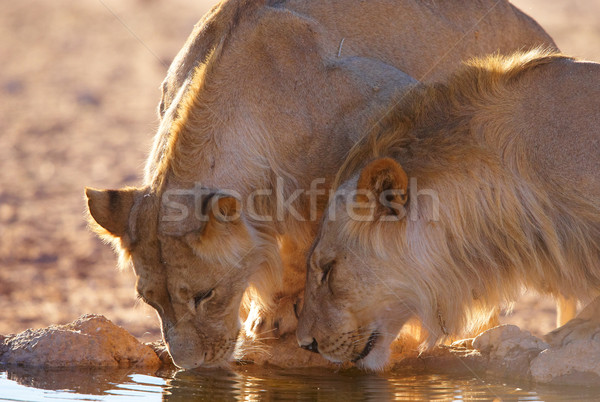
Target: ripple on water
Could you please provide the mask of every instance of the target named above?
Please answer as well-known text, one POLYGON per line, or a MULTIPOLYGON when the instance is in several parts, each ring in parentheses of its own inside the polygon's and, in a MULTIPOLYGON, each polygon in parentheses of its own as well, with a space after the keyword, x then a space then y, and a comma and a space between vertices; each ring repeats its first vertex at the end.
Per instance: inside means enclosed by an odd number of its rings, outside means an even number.
POLYGON ((249 401, 262 399, 283 400, 287 399, 300 400, 346 401, 361 400, 483 400, 516 400, 523 401, 596 399, 600 394, 600 387, 544 387, 527 384, 507 384, 489 379, 485 380, 475 375, 465 376, 434 374, 410 375, 389 373, 381 374, 365 373, 355 369, 336 372, 322 369, 309 369, 283 370, 250 366, 237 367, 235 371, 215 370, 143 372, 138 369, 131 370, 81 369, 70 370, 30 368, 4 368, 5 372, 0 372, 0 400, 23 401, 65 400, 74 401, 98 401, 165 400, 169 401, 192 400, 242 400, 249 401))

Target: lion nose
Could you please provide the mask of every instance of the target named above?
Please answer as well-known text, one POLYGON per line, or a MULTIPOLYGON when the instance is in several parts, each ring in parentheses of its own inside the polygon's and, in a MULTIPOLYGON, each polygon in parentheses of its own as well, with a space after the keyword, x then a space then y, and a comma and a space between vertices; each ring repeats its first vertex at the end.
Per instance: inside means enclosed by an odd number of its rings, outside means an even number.
POLYGON ((318 345, 316 339, 313 338, 312 342, 309 344, 300 345, 300 347, 304 349, 315 353, 319 353, 318 349, 318 345))

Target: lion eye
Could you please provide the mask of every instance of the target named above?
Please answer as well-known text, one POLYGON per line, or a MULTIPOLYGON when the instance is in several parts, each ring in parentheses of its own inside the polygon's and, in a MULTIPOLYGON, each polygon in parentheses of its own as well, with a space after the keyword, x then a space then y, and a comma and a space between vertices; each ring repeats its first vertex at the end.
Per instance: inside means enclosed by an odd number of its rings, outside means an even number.
POLYGON ((214 289, 210 289, 210 290, 203 292, 198 293, 194 298, 195 307, 198 307, 201 302, 209 299, 213 296, 214 292, 214 289))
POLYGON ((329 262, 322 267, 322 275, 321 282, 322 284, 326 282, 328 279, 330 273, 335 264, 335 260, 329 262))

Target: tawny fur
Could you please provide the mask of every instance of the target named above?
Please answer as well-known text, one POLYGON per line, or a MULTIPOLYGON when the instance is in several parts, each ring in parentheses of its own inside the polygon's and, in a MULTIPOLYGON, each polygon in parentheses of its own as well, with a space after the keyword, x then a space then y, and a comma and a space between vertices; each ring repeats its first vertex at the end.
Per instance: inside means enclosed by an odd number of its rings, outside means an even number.
MULTIPOLYGON (((296 322, 292 312, 294 302, 303 290, 305 276, 304 257, 312 240, 319 217, 327 201, 327 190, 320 195, 312 218, 307 195, 300 196, 292 205, 304 220, 284 210, 280 215, 274 198, 277 188, 286 199, 299 189, 308 190, 313 179, 324 178, 319 189, 326 190, 351 146, 366 130, 372 110, 378 110, 396 92, 402 92, 415 82, 411 77, 426 81, 446 76, 463 58, 494 51, 507 51, 539 45, 555 46, 550 37, 533 21, 505 1, 487 0, 459 7, 455 4, 384 0, 372 1, 258 1, 227 0, 216 6, 197 26, 173 63, 163 85, 163 97, 159 109, 162 120, 146 167, 145 186, 139 190, 129 221, 137 223, 122 238, 136 238, 133 243, 120 242, 132 259, 138 280, 137 291, 158 310, 163 322, 163 333, 177 364, 186 367, 219 363, 202 357, 225 356, 211 351, 214 345, 237 336, 239 307, 245 290, 247 305, 259 309, 258 313, 241 310, 257 319, 245 327, 284 333, 294 330, 296 322), (234 191, 243 201, 255 189, 273 190, 272 195, 255 198, 255 215, 276 217, 268 223, 246 213, 235 223, 220 226, 209 240, 201 235, 207 226, 193 219, 171 220, 173 209, 165 199, 172 191, 201 189, 234 191), (203 307, 196 312, 192 299, 214 288, 213 299, 199 302, 203 307)), ((189 195, 172 197, 191 211, 197 206, 189 195)))
MULTIPOLYGON (((443 83, 416 88, 388 109, 369 135, 354 146, 338 174, 336 184, 339 193, 356 187, 358 174, 378 162, 392 159, 419 187, 408 187, 408 203, 403 215, 391 222, 351 220, 340 197, 330 206, 311 259, 306 298, 298 332, 307 343, 313 336, 319 343, 319 350, 328 350, 348 333, 377 332, 377 325, 394 330, 381 336, 391 338, 407 318, 417 315, 429 332, 429 347, 451 335, 460 335, 488 320, 492 311, 500 305, 515 300, 523 286, 557 297, 562 296, 585 301, 600 291, 600 182, 597 175, 600 164, 600 113, 596 105, 600 95, 600 64, 578 62, 563 55, 539 50, 474 60, 443 83), (339 274, 330 277, 330 293, 319 284, 324 262, 335 259, 339 274), (359 278, 351 290, 344 290, 352 278, 359 278), (347 317, 337 324, 336 317, 347 317)), ((331 359, 350 360, 366 346, 364 338, 350 354, 331 350, 331 359)), ((360 363, 369 368, 382 368, 387 354, 381 349, 378 356, 360 363)))

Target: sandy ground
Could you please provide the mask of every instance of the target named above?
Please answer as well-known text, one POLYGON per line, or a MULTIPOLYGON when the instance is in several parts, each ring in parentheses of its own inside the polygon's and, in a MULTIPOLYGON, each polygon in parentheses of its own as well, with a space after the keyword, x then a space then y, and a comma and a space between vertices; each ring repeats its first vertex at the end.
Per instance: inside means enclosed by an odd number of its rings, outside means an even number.
MULTIPOLYGON (((86 313, 102 314, 146 341, 160 337, 157 320, 151 308, 135 302, 133 273, 117 271, 115 255, 88 231, 84 219, 83 187, 88 186, 108 188, 139 184, 144 160, 157 124, 156 108, 160 95, 158 88, 170 62, 201 15, 212 5, 212 1, 159 0, 31 0, 11 1, 3 0, 0 16, 0 215, 0 334, 13 333, 29 328, 69 322, 86 313)), ((555 39, 564 52, 600 62, 600 0, 517 0, 516 4, 539 21, 555 39)), ((554 310, 549 300, 529 294, 508 319, 540 334, 553 328, 554 310)))

